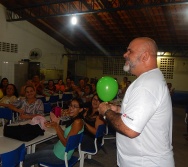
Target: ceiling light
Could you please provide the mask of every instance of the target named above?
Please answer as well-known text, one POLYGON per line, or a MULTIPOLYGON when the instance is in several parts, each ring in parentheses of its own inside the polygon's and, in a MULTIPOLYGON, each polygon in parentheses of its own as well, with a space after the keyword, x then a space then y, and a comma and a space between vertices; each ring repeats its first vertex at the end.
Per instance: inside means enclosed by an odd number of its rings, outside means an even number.
POLYGON ((74 25, 78 24, 77 23, 77 17, 73 16, 71 19, 71 23, 74 25))
POLYGON ((164 52, 157 52, 158 57, 159 56, 163 56, 164 54, 164 52))

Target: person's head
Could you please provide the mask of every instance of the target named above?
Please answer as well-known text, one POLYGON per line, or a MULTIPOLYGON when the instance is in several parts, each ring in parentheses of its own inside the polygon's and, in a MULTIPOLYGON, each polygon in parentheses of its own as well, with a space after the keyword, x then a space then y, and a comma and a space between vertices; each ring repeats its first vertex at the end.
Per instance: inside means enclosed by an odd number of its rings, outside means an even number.
POLYGON ((33 85, 32 80, 27 80, 26 83, 26 85, 33 85))
POLYGON ((9 83, 8 79, 7 78, 3 78, 1 81, 1 86, 2 88, 7 86, 9 83))
POLYGON ((34 99, 36 96, 36 91, 34 87, 35 86, 27 85, 25 88, 25 95, 26 99, 34 99))
POLYGON ((127 86, 128 88, 131 84, 131 81, 127 81, 127 86))
POLYGON ((138 76, 145 72, 146 72, 152 69, 157 68, 157 51, 158 49, 156 44, 154 40, 150 38, 146 37, 139 37, 141 38, 137 38, 132 41, 131 42, 128 47, 126 53, 122 56, 124 57, 126 61, 124 67, 124 71, 129 72, 134 75, 138 76))
POLYGON ((54 81, 52 80, 48 80, 48 86, 54 86, 54 81))
POLYGON ((128 80, 128 78, 127 77, 123 77, 123 81, 126 83, 128 80))
POLYGON ((96 92, 96 83, 91 83, 92 90, 92 94, 94 92, 96 92))
POLYGON ((63 80, 61 79, 59 79, 58 82, 59 85, 62 85, 63 84, 63 80))
POLYGON ((84 89, 84 94, 87 95, 91 94, 92 90, 92 88, 90 84, 86 84, 85 88, 84 89))
POLYGON ((169 91, 172 87, 172 83, 167 83, 167 84, 169 91))
POLYGON ((82 89, 85 85, 85 83, 84 79, 80 79, 79 81, 79 85, 82 89))
POLYGON ((41 81, 40 80, 40 79, 38 75, 34 75, 36 76, 33 76, 32 81, 36 83, 41 81))
POLYGON ((89 81, 89 78, 87 77, 84 78, 84 79, 86 85, 89 81))
POLYGON ((99 105, 102 101, 99 97, 98 94, 94 94, 94 96, 93 96, 91 101, 92 103, 92 108, 94 109, 98 109, 99 105))
POLYGON ((14 96, 18 97, 18 92, 16 86, 13 84, 8 84, 6 88, 6 91, 5 95, 9 97, 14 96))
POLYGON ((81 98, 73 98, 70 103, 69 108, 69 113, 70 117, 74 118, 78 116, 83 110, 83 106, 84 108, 83 102, 81 98))
POLYGON ((66 83, 67 85, 71 85, 71 79, 70 78, 66 78, 66 83))

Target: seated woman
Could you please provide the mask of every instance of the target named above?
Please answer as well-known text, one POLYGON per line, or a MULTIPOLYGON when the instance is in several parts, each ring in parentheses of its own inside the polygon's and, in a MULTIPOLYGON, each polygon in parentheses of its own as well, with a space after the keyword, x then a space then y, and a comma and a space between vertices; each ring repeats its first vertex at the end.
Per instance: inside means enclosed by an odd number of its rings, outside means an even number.
POLYGON ((85 104, 85 106, 87 109, 90 105, 91 107, 91 100, 93 96, 92 92, 92 88, 90 84, 86 84, 84 91, 84 92, 81 96, 82 99, 85 104))
MULTIPOLYGON (((6 93, 6 88, 9 83, 8 79, 7 78, 3 78, 1 81, 0 86, 0 88, 4 96, 5 95, 6 93)), ((3 96, 1 97, 0 98, 4 97, 3 96)))
POLYGON ((59 93, 63 93, 65 90, 65 86, 62 79, 59 79, 57 84, 55 85, 56 89, 56 92, 59 93))
POLYGON ((84 132, 83 140, 81 146, 81 150, 86 150, 91 149, 92 151, 95 147, 94 146, 94 141, 97 129, 99 125, 105 124, 105 122, 102 116, 99 115, 98 109, 99 105, 102 101, 99 98, 97 94, 95 94, 92 99, 91 104, 92 102, 91 106, 88 111, 87 111, 83 114, 83 118, 85 123, 84 132))
POLYGON ((17 103, 16 101, 16 105, 14 104, 8 104, 7 107, 16 112, 19 112, 20 114, 20 118, 23 119, 31 119, 36 116, 39 115, 43 115, 44 113, 44 108, 43 104, 41 100, 36 98, 36 92, 34 87, 30 85, 29 85, 25 87, 25 99, 20 99, 17 103), (15 107, 18 106, 20 107, 15 107))
POLYGON ((49 96, 53 95, 56 91, 56 87, 53 80, 48 80, 48 85, 44 88, 43 93, 43 95, 48 96, 49 96))
POLYGON ((1 100, 0 101, 0 106, 7 107, 8 105, 6 104, 12 104, 17 101, 18 96, 18 92, 16 86, 13 84, 8 84, 6 88, 5 94, 1 100))
MULTIPOLYGON (((75 135, 79 133, 83 132, 84 125, 83 121, 81 117, 81 113, 83 110, 83 104, 82 100, 77 98, 72 100, 69 107, 69 113, 71 117, 71 121, 68 122, 64 131, 63 131, 59 125, 56 121, 57 120, 53 121, 55 116, 51 112, 51 116, 52 122, 48 122, 46 123, 46 127, 51 127, 55 129, 58 137, 59 137, 59 141, 54 145, 49 145, 45 148, 44 149, 33 154, 27 154, 25 158, 24 165, 24 167, 29 167, 32 165, 40 163, 38 162, 43 162, 57 164, 62 164, 64 160, 64 156, 66 144, 69 137, 70 136, 75 135)), ((68 160, 70 159, 74 151, 75 150, 73 150, 68 153, 68 160)))
POLYGON ((43 83, 41 82, 39 77, 40 76, 37 75, 33 76, 32 81, 32 82, 35 88, 37 95, 43 95, 43 91, 44 87, 43 83))

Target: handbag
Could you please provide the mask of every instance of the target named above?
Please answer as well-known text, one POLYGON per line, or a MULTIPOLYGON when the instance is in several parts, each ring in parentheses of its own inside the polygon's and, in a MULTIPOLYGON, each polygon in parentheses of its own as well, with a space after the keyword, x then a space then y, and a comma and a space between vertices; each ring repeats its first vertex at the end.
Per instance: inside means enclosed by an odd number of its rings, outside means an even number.
POLYGON ((13 126, 7 125, 4 126, 4 130, 3 133, 5 137, 7 137, 15 139, 22 141, 30 141, 39 136, 40 135, 44 135, 44 130, 42 129, 41 128, 38 124, 34 125, 28 124, 24 124, 26 125, 17 125, 13 126))

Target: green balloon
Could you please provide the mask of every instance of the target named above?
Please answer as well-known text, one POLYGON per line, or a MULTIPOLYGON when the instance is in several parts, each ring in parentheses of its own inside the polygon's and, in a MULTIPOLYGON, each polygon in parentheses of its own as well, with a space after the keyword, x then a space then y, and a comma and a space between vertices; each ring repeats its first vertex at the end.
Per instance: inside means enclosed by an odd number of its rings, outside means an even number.
POLYGON ((110 101, 117 95, 118 89, 118 85, 117 81, 113 78, 109 76, 105 76, 103 77, 97 82, 97 86, 96 87, 97 93, 100 99, 106 102, 110 101))

